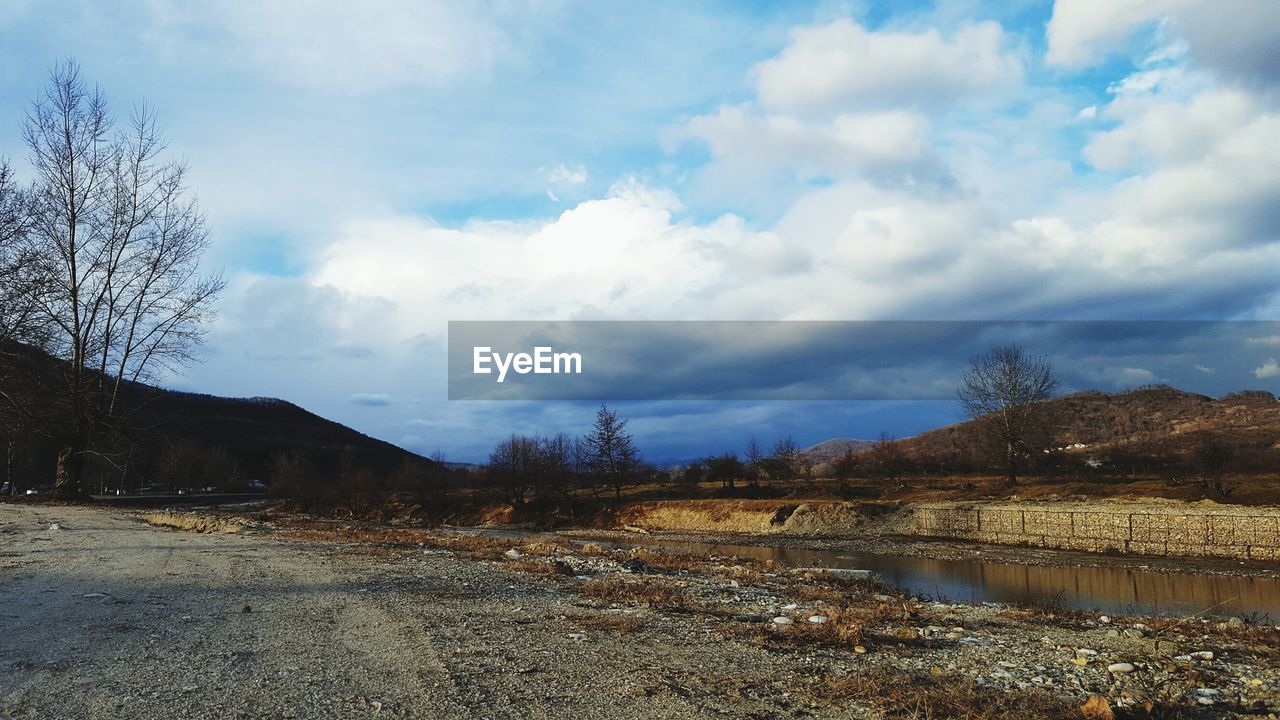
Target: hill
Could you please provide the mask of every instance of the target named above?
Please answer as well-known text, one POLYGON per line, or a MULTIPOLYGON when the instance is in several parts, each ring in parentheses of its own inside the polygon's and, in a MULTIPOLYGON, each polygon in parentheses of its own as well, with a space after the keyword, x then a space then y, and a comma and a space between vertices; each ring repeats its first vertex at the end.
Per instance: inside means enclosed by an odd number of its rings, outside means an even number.
MULTIPOLYGON (((1183 462, 1198 448, 1212 441, 1239 463, 1273 465, 1280 456, 1280 402, 1270 393, 1262 391, 1237 392, 1218 398, 1183 391, 1167 386, 1153 386, 1122 393, 1080 392, 1042 402, 1047 435, 1041 443, 1059 458, 1117 466, 1135 463, 1145 466, 1183 462)), ((925 432, 896 442, 907 458, 920 463, 944 465, 972 463, 982 455, 983 439, 973 420, 925 432)))
MULTIPOLYGON (((169 487, 243 485, 253 480, 269 480, 276 459, 286 456, 319 473, 364 470, 384 476, 409 461, 434 469, 436 463, 387 442, 373 438, 286 401, 273 398, 232 398, 174 391, 140 382, 123 386, 118 406, 125 408, 88 474, 101 488, 161 485, 169 487)), ((62 416, 57 388, 67 364, 31 347, 8 345, 0 353, 0 440, 7 450, 2 481, 12 481, 17 488, 51 483, 59 445, 54 438, 62 416)))
POLYGON ((801 451, 801 455, 807 460, 814 463, 830 462, 850 452, 858 452, 868 449, 872 445, 871 441, 849 438, 834 438, 816 444, 801 451))

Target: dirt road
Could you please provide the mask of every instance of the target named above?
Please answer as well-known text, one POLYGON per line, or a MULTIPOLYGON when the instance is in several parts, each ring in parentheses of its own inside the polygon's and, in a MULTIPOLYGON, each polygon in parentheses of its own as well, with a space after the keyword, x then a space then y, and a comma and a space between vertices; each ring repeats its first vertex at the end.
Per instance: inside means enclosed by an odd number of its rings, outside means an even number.
POLYGON ((470 718, 660 718, 715 714, 725 717, 863 717, 858 708, 815 707, 784 690, 805 683, 803 668, 758 646, 713 632, 704 619, 649 613, 640 629, 624 634, 593 629, 593 619, 611 611, 586 605, 550 582, 438 551, 383 554, 358 545, 285 541, 269 533, 201 534, 152 527, 126 512, 78 507, 0 505, 0 717, 71 718, 393 717, 470 718))

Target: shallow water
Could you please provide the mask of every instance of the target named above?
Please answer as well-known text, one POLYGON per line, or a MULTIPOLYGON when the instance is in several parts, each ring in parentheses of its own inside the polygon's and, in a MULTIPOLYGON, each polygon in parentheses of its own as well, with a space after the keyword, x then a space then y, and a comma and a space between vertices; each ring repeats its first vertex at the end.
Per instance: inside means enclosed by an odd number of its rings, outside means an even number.
POLYGON ((915 595, 925 595, 938 600, 975 603, 986 602, 1048 605, 1113 614, 1239 616, 1253 617, 1269 623, 1280 623, 1280 579, 1189 573, 1168 573, 1113 567, 1051 567, 988 561, 982 559, 950 560, 839 551, 712 542, 689 542, 639 535, 633 538, 611 539, 608 544, 623 546, 657 546, 673 552, 770 560, 787 567, 826 567, 870 570, 887 583, 915 595))

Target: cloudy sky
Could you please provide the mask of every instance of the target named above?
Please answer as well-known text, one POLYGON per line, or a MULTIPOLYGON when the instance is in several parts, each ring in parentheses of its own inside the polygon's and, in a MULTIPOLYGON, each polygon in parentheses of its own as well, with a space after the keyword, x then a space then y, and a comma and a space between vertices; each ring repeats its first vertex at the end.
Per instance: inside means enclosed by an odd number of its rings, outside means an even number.
MULTIPOLYGON (((23 166, 18 123, 55 62, 73 55, 123 116, 142 99, 159 112, 174 154, 184 159, 215 231, 208 264, 230 283, 200 364, 169 385, 229 395, 275 395, 414 450, 478 461, 504 432, 585 430, 591 407, 582 404, 447 402, 445 344, 448 320, 1065 320, 1280 320, 1280 5, 1272 0, 1086 0, 979 2, 390 2, 61 3, 8 0, 0 6, 0 154, 23 166)), ((835 436, 908 434, 956 417, 950 403, 655 403, 626 405, 640 444, 657 458, 740 447, 746 436, 792 433, 804 444, 835 436)), ((1222 348, 1245 372, 1237 385, 1280 391, 1280 339, 1222 348)), ((1111 391, 1162 379, 1160 371, 1121 359, 1099 365, 1096 386, 1111 391)))

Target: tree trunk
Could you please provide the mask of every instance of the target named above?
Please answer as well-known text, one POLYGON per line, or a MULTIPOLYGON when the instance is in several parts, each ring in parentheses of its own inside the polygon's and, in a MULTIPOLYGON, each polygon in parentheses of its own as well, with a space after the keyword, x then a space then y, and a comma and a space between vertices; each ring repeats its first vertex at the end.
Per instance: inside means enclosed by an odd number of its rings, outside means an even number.
POLYGON ((1017 460, 1015 443, 1009 442, 1007 445, 1006 464, 1007 476, 1007 485, 1011 487, 1017 485, 1016 472, 1016 466, 1017 460))
POLYGON ((84 456, 81 448, 77 446, 66 446, 58 453, 54 486, 51 493, 58 497, 72 498, 81 496, 80 483, 83 476, 84 462, 84 456))

